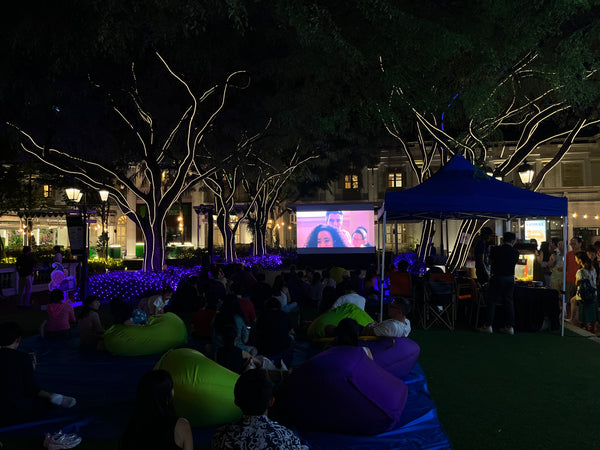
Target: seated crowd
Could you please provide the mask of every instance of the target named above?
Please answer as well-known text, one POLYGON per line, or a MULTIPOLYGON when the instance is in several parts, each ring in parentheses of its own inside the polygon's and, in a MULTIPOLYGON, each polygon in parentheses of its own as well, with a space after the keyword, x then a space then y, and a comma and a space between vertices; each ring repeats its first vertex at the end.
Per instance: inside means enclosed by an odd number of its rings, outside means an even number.
MULTIPOLYGON (((293 432, 269 419, 266 412, 273 403, 273 385, 262 371, 253 368, 290 365, 297 330, 302 324, 302 309, 309 304, 322 313, 349 303, 363 310, 379 297, 376 270, 368 269, 363 276, 357 271, 334 278, 330 271, 297 271, 293 268, 274 277, 272 284, 268 283, 264 272, 255 272, 238 264, 215 266, 180 281, 175 291, 166 286, 158 291, 144 293, 138 300, 115 298, 108 305, 113 323, 136 327, 145 327, 152 317, 170 312, 191 317, 191 337, 206 342, 202 352, 222 366, 241 375, 235 386, 235 403, 243 412, 242 418, 217 430, 212 443, 212 448, 240 448, 237 442, 251 440, 257 444, 251 448, 307 448, 293 432)), ((176 448, 191 449, 193 445, 190 424, 186 419, 176 415, 173 406, 173 381, 168 371, 155 370, 140 378, 134 411, 120 441, 120 449, 176 448), (143 432, 150 429, 154 430, 150 435, 143 432)), ((18 350, 23 333, 16 323, 2 323, 0 327, 0 361, 3 369, 0 376, 3 402, 0 408, 0 426, 29 421, 45 415, 53 407, 72 407, 77 402, 74 398, 40 389, 35 382, 35 361, 27 354, 18 350)), ((85 299, 77 317, 70 301, 64 299, 62 291, 56 289, 51 292, 47 310, 48 318, 40 327, 41 338, 55 340, 72 338, 71 325, 77 323, 81 350, 94 352, 104 351, 103 338, 106 329, 99 314, 101 303, 98 296, 92 295, 85 299)), ((335 345, 359 345, 359 335, 405 337, 410 333, 410 301, 398 297, 388 307, 389 319, 362 327, 350 318, 328 331, 336 338, 335 345)))

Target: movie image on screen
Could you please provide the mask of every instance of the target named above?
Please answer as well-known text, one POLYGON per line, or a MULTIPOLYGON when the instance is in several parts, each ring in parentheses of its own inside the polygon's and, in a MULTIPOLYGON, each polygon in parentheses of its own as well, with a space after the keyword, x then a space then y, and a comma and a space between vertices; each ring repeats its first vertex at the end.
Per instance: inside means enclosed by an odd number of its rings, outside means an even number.
POLYGON ((304 254, 313 253, 374 253, 374 213, 372 205, 316 205, 305 206, 297 205, 297 237, 298 253, 304 254))

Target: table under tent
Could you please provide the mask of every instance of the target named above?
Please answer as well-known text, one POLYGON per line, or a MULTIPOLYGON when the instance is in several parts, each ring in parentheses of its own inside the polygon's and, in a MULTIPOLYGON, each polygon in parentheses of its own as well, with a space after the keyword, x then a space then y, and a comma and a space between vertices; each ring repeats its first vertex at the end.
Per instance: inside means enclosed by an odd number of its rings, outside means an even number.
MULTIPOLYGON (((430 219, 435 220, 460 219, 502 219, 507 220, 537 217, 563 217, 563 241, 567 244, 568 200, 564 197, 556 197, 524 189, 493 178, 477 168, 461 155, 457 153, 446 165, 442 167, 430 178, 417 186, 400 191, 386 193, 383 206, 379 210, 378 221, 383 223, 384 230, 388 221, 412 222, 430 219)), ((380 308, 380 315, 383 316, 384 293, 381 289, 380 308)), ((385 231, 382 236, 381 248, 385 249, 385 231)), ((385 267, 385 250, 382 254, 381 267, 385 267)), ((563 275, 563 287, 565 284, 566 271, 563 275)), ((565 300, 563 291, 562 295, 563 309, 565 300)), ((561 330, 564 334, 564 319, 561 330)))

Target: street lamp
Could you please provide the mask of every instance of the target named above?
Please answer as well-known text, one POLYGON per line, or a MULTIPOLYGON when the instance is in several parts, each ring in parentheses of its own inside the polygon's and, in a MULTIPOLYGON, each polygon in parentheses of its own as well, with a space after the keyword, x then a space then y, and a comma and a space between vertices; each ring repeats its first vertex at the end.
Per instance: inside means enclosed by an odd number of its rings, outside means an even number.
POLYGON ((533 180, 534 173, 534 169, 533 166, 524 161, 524 162, 518 169, 518 173, 521 180, 524 185, 528 188, 533 180))
MULTIPOLYGON (((214 258, 214 220, 213 215, 214 209, 213 205, 199 205, 193 207, 196 212, 198 216, 198 225, 200 222, 199 216, 202 215, 206 216, 207 220, 207 227, 208 235, 207 237, 208 259, 207 263, 211 264, 214 258)), ((197 239, 199 240, 199 235, 197 235, 197 239)))
POLYGON ((109 239, 108 230, 108 219, 109 205, 108 201, 109 197, 109 191, 105 190, 99 190, 98 192, 102 203, 101 208, 101 214, 102 228, 101 239, 100 239, 102 246, 103 257, 108 259, 108 243, 109 239))
POLYGON ((81 192, 79 189, 75 188, 68 188, 64 190, 66 194, 68 199, 72 202, 78 203, 80 200, 81 196, 81 192))
POLYGON ((83 302, 87 294, 86 290, 87 286, 88 264, 87 223, 88 213, 86 205, 79 205, 84 195, 79 188, 66 188, 65 192, 71 204, 77 207, 77 209, 68 211, 70 214, 67 218, 67 223, 69 230, 69 237, 72 254, 77 255, 80 262, 79 280, 79 300, 83 302))
MULTIPOLYGON (((72 254, 79 256, 80 265, 79 282, 79 297, 80 301, 84 301, 87 296, 88 263, 89 251, 89 231, 88 226, 90 216, 95 215, 97 210, 88 208, 86 202, 87 198, 84 196, 84 192, 77 188, 66 188, 65 193, 72 205, 76 206, 77 209, 68 211, 67 222, 72 254)), ((103 203, 103 215, 108 197, 108 191, 99 193, 103 203)), ((105 230, 103 219, 103 231, 105 230)))

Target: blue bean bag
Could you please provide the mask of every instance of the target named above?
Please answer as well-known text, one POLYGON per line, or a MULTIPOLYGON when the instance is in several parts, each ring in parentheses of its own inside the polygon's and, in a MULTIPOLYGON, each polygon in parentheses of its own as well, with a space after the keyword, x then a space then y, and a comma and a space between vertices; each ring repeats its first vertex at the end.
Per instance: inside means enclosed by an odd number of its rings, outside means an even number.
POLYGON ((188 338, 187 333, 187 329, 183 321, 176 315, 170 312, 160 315, 150 317, 147 325, 127 325, 117 324, 110 327, 103 335, 104 345, 107 351, 114 355, 131 356, 147 355, 164 352, 175 347, 187 344, 188 338))
POLYGON ((333 325, 337 326, 340 321, 345 318, 351 318, 356 320, 362 327, 374 321, 369 314, 354 304, 346 303, 333 310, 328 311, 318 317, 312 322, 307 331, 307 336, 311 339, 317 339, 325 337, 325 328, 329 325, 333 325))
POLYGON ((347 434, 371 435, 385 432, 393 428, 399 421, 407 400, 408 390, 403 381, 386 371, 367 356, 361 347, 339 346, 325 351, 315 356, 294 370, 281 385, 277 397, 281 419, 285 423, 292 424, 302 429, 347 434))
POLYGON ((210 427, 228 423, 241 417, 241 411, 234 403, 234 387, 239 375, 223 367, 195 350, 186 348, 168 351, 160 360, 154 368, 166 370, 171 374, 174 384, 174 405, 178 416, 187 418, 193 427, 210 427))
POLYGON ((408 375, 417 362, 420 352, 420 346, 412 340, 404 337, 402 338, 379 338, 376 340, 361 340, 360 345, 367 347, 371 350, 375 362, 390 373, 397 377, 404 377, 408 375))

